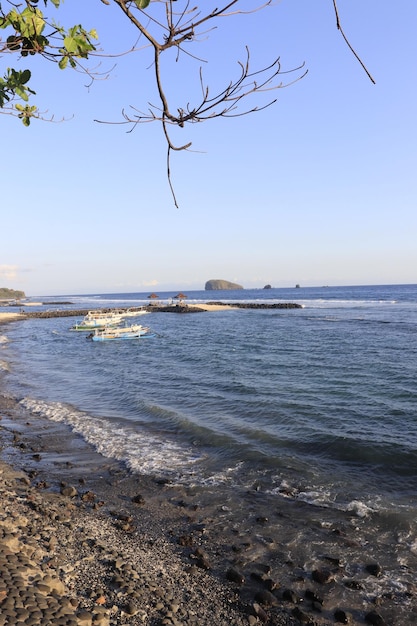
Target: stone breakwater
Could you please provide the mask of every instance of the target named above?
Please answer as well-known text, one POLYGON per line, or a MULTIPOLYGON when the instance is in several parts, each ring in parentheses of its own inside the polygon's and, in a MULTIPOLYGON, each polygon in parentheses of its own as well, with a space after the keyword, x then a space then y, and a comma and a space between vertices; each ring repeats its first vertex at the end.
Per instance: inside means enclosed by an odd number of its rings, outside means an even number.
MULTIPOLYGON (((197 305, 189 306, 183 303, 171 305, 155 304, 142 307, 129 308, 108 308, 98 309, 100 312, 109 313, 116 311, 126 312, 127 310, 134 311, 140 311, 145 310, 151 313, 164 312, 171 313, 184 314, 206 312, 204 308, 201 308, 197 305)), ((295 303, 234 303, 217 302, 207 302, 207 305, 215 307, 217 306, 244 309, 301 309, 302 305, 295 303)), ((19 317, 23 318, 37 318, 46 319, 60 317, 83 317, 87 315, 90 310, 84 309, 66 310, 56 309, 58 310, 34 311, 23 311, 19 317)))
POLYGON ((228 305, 234 308, 247 309, 299 309, 303 308, 302 305, 295 303, 240 303, 238 302, 234 303, 212 302, 208 302, 207 304, 212 306, 229 304, 228 305))

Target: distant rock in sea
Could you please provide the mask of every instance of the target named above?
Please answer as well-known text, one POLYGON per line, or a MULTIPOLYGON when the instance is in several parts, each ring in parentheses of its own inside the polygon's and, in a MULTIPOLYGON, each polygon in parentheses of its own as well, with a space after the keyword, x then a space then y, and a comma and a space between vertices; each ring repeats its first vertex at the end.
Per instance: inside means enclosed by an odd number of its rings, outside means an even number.
POLYGON ((263 289, 270 289, 273 287, 269 284, 268 284, 264 286, 263 289))
POLYGON ((211 279, 206 282, 205 286, 205 290, 230 290, 243 289, 243 286, 234 283, 226 280, 216 279, 211 279))

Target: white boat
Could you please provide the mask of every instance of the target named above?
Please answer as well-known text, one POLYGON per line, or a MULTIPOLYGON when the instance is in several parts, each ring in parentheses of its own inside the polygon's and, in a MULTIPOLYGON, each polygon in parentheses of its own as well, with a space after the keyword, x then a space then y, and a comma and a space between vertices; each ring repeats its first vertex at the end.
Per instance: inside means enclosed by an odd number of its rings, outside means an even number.
POLYGON ((102 341, 121 340, 136 339, 141 337, 145 337, 155 336, 150 332, 150 328, 137 324, 135 325, 120 327, 112 327, 114 328, 107 327, 103 329, 96 329, 89 337, 94 341, 102 341))
POLYGON ((109 327, 117 326, 122 320, 120 313, 110 312, 105 313, 98 311, 89 311, 88 313, 81 322, 75 324, 70 330, 75 331, 89 331, 97 329, 102 329, 109 327))
POLYGON ((126 309, 128 310, 119 312, 122 318, 133 317, 144 315, 149 313, 150 312, 144 309, 137 310, 133 309, 126 309))

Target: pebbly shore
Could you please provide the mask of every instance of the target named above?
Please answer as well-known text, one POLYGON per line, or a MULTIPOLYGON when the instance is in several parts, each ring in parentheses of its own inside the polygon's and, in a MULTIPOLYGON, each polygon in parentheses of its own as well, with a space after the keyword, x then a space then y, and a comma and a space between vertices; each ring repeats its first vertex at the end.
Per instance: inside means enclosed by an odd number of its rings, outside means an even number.
POLYGON ((417 617, 415 584, 408 584, 407 591, 385 591, 384 567, 372 555, 373 534, 368 524, 343 513, 313 508, 285 497, 280 504, 263 492, 261 484, 238 494, 181 486, 133 473, 116 461, 101 456, 65 426, 44 420, 26 412, 16 399, 0 392, 0 625, 77 626, 254 626, 261 623, 267 626, 329 626, 335 624, 390 626, 411 626, 417 617), (302 554, 303 541, 313 546, 314 558, 290 559, 290 552, 302 554), (395 618, 401 605, 408 606, 406 617, 395 618))
POLYGON ((116 462, 102 457, 80 441, 62 438, 61 426, 47 428, 41 422, 29 421, 13 399, 0 394, 0 456, 8 462, 0 461, 0 626, 111 626, 115 625, 182 626, 245 626, 266 623, 277 626, 297 624, 286 610, 275 609, 269 616, 261 598, 248 602, 241 597, 242 575, 233 566, 223 571, 221 548, 214 537, 210 549, 206 549, 208 537, 210 542, 210 521, 202 518, 197 502, 181 490, 145 477, 133 476, 116 462))

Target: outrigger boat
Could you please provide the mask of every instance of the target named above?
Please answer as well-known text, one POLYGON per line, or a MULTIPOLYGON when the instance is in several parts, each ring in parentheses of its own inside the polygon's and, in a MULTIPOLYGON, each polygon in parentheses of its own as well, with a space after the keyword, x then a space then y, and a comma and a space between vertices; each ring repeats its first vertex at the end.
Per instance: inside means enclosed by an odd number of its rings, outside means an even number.
POLYGON ((145 327, 141 325, 131 325, 131 326, 111 328, 107 327, 103 329, 97 329, 87 337, 89 337, 94 341, 100 341, 123 340, 134 339, 142 337, 146 337, 155 336, 150 331, 150 327, 145 327))
POLYGON ((75 331, 89 331, 97 329, 102 329, 108 327, 117 326, 121 322, 122 318, 119 314, 109 313, 102 313, 91 311, 83 318, 81 322, 75 324, 70 330, 75 331))
POLYGON ((144 309, 128 309, 125 311, 121 311, 117 313, 120 314, 122 318, 130 317, 134 317, 144 315, 149 313, 150 312, 144 309))

